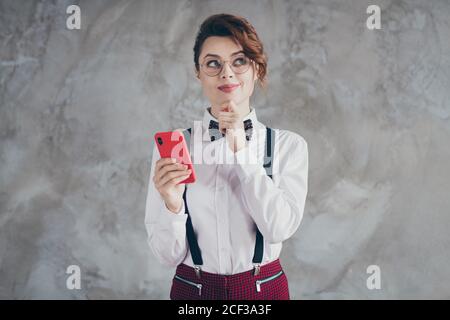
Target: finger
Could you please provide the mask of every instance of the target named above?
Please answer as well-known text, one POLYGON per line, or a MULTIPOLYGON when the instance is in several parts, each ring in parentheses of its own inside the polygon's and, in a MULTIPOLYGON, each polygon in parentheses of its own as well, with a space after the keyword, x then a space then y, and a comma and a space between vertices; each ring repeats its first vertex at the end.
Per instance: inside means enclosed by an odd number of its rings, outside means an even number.
POLYGON ((160 168, 160 170, 155 173, 155 178, 158 182, 166 173, 179 170, 183 170, 188 167, 187 166, 179 163, 173 163, 175 164, 171 164, 165 165, 166 166, 160 168))
POLYGON ((178 176, 187 174, 187 169, 186 171, 182 170, 178 170, 180 171, 173 171, 168 173, 162 177, 161 178, 160 180, 155 183, 155 184, 158 189, 163 187, 166 183, 175 177, 179 177, 178 176))
POLYGON ((226 128, 221 125, 219 125, 219 131, 223 134, 227 133, 226 132, 226 128))
POLYGON ((190 172, 189 174, 184 175, 173 179, 166 183, 167 184, 163 186, 165 187, 172 187, 178 184, 182 181, 186 179, 190 176, 190 172))
POLYGON ((224 120, 235 120, 235 121, 239 119, 239 116, 236 114, 221 114, 223 115, 219 115, 218 118, 219 121, 223 119, 224 120))
POLYGON ((157 159, 155 166, 155 172, 157 172, 163 166, 169 164, 175 163, 173 158, 162 158, 158 160, 157 159))
POLYGON ((180 163, 173 163, 175 164, 170 164, 163 167, 161 167, 159 171, 155 173, 155 179, 158 181, 165 175, 170 172, 174 171, 183 170, 187 169, 187 166, 180 163))
POLYGON ((234 121, 221 121, 219 124, 219 128, 222 126, 223 127, 227 125, 233 125, 237 123, 234 121))
POLYGON ((227 124, 222 125, 222 127, 220 129, 221 132, 225 134, 226 132, 226 130, 231 129, 233 126, 232 125, 227 123, 227 124))
POLYGON ((174 178, 176 178, 185 175, 190 175, 191 171, 190 169, 186 169, 188 170, 183 170, 173 171, 166 174, 160 179, 159 184, 161 186, 165 185, 166 183, 174 178))
POLYGON ((234 122, 232 123, 225 123, 223 124, 223 128, 226 130, 233 130, 233 133, 238 134, 241 132, 245 134, 245 131, 243 125, 237 124, 234 122))
POLYGON ((162 158, 158 160, 157 160, 155 164, 153 180, 155 183, 155 185, 157 181, 161 175, 160 172, 163 167, 169 164, 173 164, 174 163, 172 158, 162 158))
POLYGON ((221 121, 219 124, 219 130, 228 128, 228 127, 232 126, 234 122, 230 121, 221 121))
POLYGON ((235 113, 226 113, 222 114, 219 114, 218 116, 218 120, 223 119, 235 119, 235 120, 239 119, 239 115, 235 113))
POLYGON ((231 128, 235 125, 233 123, 229 122, 224 122, 220 127, 219 125, 219 130, 222 129, 226 129, 231 128))
POLYGON ((223 103, 219 106, 219 110, 221 111, 225 111, 227 112, 231 111, 229 109, 229 101, 227 101, 223 103))
POLYGON ((228 103, 228 108, 230 112, 237 112, 237 107, 234 101, 232 100, 231 99, 228 103))
POLYGON ((235 119, 231 118, 229 119, 223 119, 219 121, 219 124, 227 124, 225 123, 231 124, 229 123, 234 124, 238 123, 240 122, 235 119))
MULTIPOLYGON (((174 180, 184 177, 184 179, 179 180, 181 181, 185 179, 191 175, 191 170, 181 170, 183 171, 176 172, 172 172, 167 174, 161 181, 161 185, 167 187, 167 183, 171 183, 172 180, 174 180)), ((174 185, 176 183, 173 183, 170 185, 174 185)))

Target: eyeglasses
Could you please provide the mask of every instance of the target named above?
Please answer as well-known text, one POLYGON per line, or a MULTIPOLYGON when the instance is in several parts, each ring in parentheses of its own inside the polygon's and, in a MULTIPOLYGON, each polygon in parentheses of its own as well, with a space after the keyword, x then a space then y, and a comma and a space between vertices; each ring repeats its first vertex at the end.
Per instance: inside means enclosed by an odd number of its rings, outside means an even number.
POLYGON ((228 60, 223 60, 215 58, 211 58, 207 59, 204 63, 200 65, 201 68, 206 75, 211 77, 216 76, 221 73, 226 62, 231 62, 230 66, 232 70, 235 74, 240 74, 244 73, 249 69, 251 60, 247 56, 243 55, 239 55, 235 57, 230 61, 228 60))

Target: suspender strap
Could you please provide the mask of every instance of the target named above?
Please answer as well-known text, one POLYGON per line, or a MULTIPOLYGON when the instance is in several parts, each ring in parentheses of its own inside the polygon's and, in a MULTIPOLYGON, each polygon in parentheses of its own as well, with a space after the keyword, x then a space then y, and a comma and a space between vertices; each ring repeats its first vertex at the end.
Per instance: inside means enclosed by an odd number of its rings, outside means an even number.
POLYGON ((186 142, 189 152, 190 150, 190 146, 191 132, 191 128, 189 128, 183 131, 184 138, 186 142))
POLYGON ((185 212, 188 216, 186 223, 187 240, 188 240, 189 247, 194 264, 199 266, 203 265, 203 259, 202 261, 201 251, 198 245, 197 239, 193 227, 191 217, 189 213, 188 206, 187 208, 186 196, 187 184, 185 190, 183 194, 183 199, 185 207, 185 212))
POLYGON ((275 132, 272 128, 266 127, 266 140, 264 158, 264 162, 263 167, 265 168, 267 175, 271 178, 272 178, 273 168, 274 146, 275 148, 275 132))
MULTIPOLYGON (((186 233, 190 251, 193 261, 196 266, 200 266, 203 265, 203 259, 202 261, 201 251, 199 247, 195 232, 194 231, 192 222, 191 218, 187 204, 186 197, 187 187, 188 185, 186 183, 185 188, 183 195, 183 199, 185 207, 185 212, 188 216, 186 223, 186 233)), ((188 148, 190 145, 191 127, 183 132, 188 148)))
MULTIPOLYGON (((264 167, 268 176, 272 179, 272 171, 274 150, 275 140, 275 133, 273 129, 266 127, 266 139, 264 157, 264 163, 263 167, 264 167)), ((259 266, 261 263, 263 258, 264 246, 263 236, 256 226, 256 237, 254 253, 253 259, 252 261, 255 265, 255 274, 259 274, 259 266)))
MULTIPOLYGON (((185 212, 188 216, 186 224, 186 230, 189 247, 194 265, 200 267, 203 263, 201 253, 193 227, 186 199, 187 185, 186 183, 183 195, 183 199, 185 207, 185 212)), ((275 139, 275 131, 267 126, 266 129, 266 138, 264 158, 264 167, 268 176, 272 179, 272 170, 274 153, 275 139)), ((256 237, 254 253, 252 261, 256 266, 255 274, 259 273, 259 266, 262 262, 264 249, 264 240, 262 234, 256 226, 256 237)), ((190 146, 191 128, 183 131, 184 137, 189 148, 190 146)))

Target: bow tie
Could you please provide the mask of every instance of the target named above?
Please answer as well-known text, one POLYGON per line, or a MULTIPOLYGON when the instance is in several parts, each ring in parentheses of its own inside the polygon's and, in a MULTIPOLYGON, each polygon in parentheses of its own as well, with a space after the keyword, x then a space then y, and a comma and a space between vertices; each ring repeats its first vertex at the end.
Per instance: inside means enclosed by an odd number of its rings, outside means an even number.
MULTIPOLYGON (((211 141, 214 141, 219 139, 225 136, 225 134, 221 133, 219 130, 219 125, 218 121, 210 120, 209 127, 209 133, 211 141)), ((248 119, 244 121, 244 128, 247 142, 251 139, 253 131, 253 125, 251 119, 248 119)))

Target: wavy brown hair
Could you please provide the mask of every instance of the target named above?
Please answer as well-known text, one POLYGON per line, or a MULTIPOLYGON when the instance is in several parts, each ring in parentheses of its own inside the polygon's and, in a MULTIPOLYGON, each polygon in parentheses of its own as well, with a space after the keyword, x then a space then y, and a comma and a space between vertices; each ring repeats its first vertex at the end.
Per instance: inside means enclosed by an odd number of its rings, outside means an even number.
POLYGON ((243 17, 229 14, 217 14, 209 17, 202 23, 197 34, 193 50, 195 67, 198 73, 200 68, 199 61, 199 57, 204 41, 211 36, 230 36, 242 46, 245 55, 255 62, 257 69, 257 77, 262 88, 265 88, 267 84, 267 57, 264 51, 263 45, 258 36, 254 27, 243 17))

